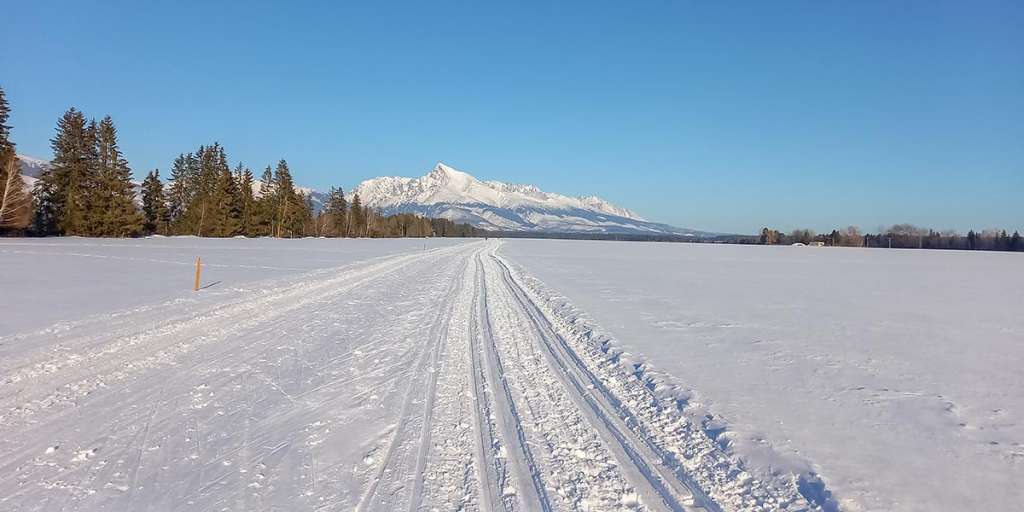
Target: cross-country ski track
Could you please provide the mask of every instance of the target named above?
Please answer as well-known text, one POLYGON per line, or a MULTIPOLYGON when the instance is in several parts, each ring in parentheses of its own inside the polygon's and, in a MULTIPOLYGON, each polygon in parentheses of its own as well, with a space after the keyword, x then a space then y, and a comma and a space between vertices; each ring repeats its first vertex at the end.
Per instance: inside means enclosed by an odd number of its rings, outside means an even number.
POLYGON ((585 328, 547 305, 542 285, 500 254, 501 242, 491 240, 389 256, 260 283, 216 302, 174 301, 0 337, 0 510, 348 510, 371 511, 467 510, 546 511, 577 510, 815 510, 793 478, 762 479, 747 471, 672 400, 661 397, 633 371, 620 363, 585 328))

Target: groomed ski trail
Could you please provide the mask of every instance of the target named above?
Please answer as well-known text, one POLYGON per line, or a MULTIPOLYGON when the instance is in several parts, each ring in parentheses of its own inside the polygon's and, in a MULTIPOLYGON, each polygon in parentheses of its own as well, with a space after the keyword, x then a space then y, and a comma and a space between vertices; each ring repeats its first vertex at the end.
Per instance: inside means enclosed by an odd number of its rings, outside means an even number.
POLYGON ((533 280, 499 254, 500 241, 477 241, 451 247, 382 258, 262 284, 217 303, 180 301, 0 339, 0 510, 262 510, 467 511, 658 510, 681 511, 758 510, 812 510, 793 488, 755 480, 673 406, 659 402, 647 388, 572 330, 545 304, 533 280))

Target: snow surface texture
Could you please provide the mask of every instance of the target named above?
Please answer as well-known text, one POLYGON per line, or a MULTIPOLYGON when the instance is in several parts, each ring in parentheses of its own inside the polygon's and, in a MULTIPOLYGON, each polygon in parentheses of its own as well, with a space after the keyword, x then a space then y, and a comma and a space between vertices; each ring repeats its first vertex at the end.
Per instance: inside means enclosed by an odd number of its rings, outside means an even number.
MULTIPOLYGON (((254 281, 244 272, 217 293, 144 292, 156 302, 113 312, 83 316, 81 300, 64 304, 63 315, 77 319, 15 332, 0 332, 0 510, 676 510, 814 510, 794 473, 754 473, 707 432, 708 428, 607 349, 612 341, 597 337, 565 308, 553 308, 545 287, 497 252, 502 242, 476 240, 423 249, 414 247, 331 267, 254 281)), ((138 258, 132 281, 83 257, 72 264, 97 280, 119 280, 122 294, 134 294, 154 272, 177 267, 158 260, 168 240, 148 239, 111 252, 138 258)), ((267 250, 278 265, 299 266, 317 246, 336 254, 359 244, 346 240, 230 240, 219 243, 254 243, 247 251, 223 252, 224 265, 245 264, 244 253, 267 250)), ((3 285, 15 295, 40 284, 32 275, 50 271, 52 261, 41 257, 19 260, 21 271, 3 285)), ((42 249, 58 252, 79 244, 82 252, 95 250, 95 240, 69 239, 42 249)), ((3 305, 17 314, 34 315, 45 303, 21 302, 3 305)), ((122 306, 109 290, 93 297, 111 310, 122 306)), ((47 286, 50 296, 61 295, 63 280, 47 286)), ((2 240, 0 249, 24 242, 2 240)))
POLYGON ((1024 384, 1020 378, 1024 362, 1024 257, 1010 253, 562 241, 512 240, 499 252, 537 278, 524 280, 528 289, 537 289, 538 305, 606 346, 661 396, 679 396, 689 414, 728 452, 738 456, 749 473, 763 476, 766 469, 804 475, 800 488, 828 508, 830 497, 844 510, 1019 510, 1024 502, 1024 384))
POLYGON ((483 181, 439 162, 431 172, 418 178, 382 177, 364 181, 354 190, 365 204, 388 213, 410 212, 430 217, 444 218, 490 230, 555 232, 560 233, 614 233, 699 235, 707 233, 647 221, 632 211, 614 205, 595 196, 571 197, 542 191, 535 186, 505 183, 496 181, 483 181))

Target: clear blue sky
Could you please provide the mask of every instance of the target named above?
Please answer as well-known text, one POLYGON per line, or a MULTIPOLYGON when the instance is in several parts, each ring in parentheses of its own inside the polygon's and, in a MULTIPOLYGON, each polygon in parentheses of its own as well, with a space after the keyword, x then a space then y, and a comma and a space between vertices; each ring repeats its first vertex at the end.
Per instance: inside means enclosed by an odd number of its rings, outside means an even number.
POLYGON ((257 169, 284 156, 301 183, 322 189, 334 184, 347 187, 375 175, 421 175, 439 160, 483 178, 530 183, 565 194, 598 194, 660 222, 709 230, 753 233, 761 227, 829 229, 853 223, 872 230, 883 224, 910 222, 937 228, 1024 227, 1024 2, 683 2, 292 2, 98 2, 14 1, 6 4, 0 40, 0 82, 12 104, 13 135, 21 153, 47 158, 57 116, 73 104, 91 116, 112 115, 120 130, 124 150, 137 176, 154 167, 166 172, 175 155, 216 140, 225 145, 230 157, 257 169))

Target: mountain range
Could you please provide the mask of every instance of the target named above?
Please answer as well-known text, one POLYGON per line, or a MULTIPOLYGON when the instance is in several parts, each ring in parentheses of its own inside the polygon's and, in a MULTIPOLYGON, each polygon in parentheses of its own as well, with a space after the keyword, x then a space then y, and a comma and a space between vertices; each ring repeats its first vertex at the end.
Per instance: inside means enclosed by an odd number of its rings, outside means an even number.
POLYGON ((444 218, 489 230, 556 233, 621 234, 701 236, 709 233, 649 221, 632 211, 595 196, 574 197, 543 191, 533 185, 513 184, 496 181, 484 181, 439 162, 430 172, 418 178, 398 177, 381 177, 363 181, 352 191, 359 194, 363 203, 386 213, 414 213, 429 217, 444 218))
MULTIPOLYGON (((430 172, 417 178, 401 177, 379 177, 363 181, 347 195, 358 193, 363 204, 379 210, 384 214, 413 213, 427 217, 442 218, 484 229, 498 231, 582 234, 670 235, 700 237, 714 234, 648 221, 633 211, 613 204, 596 196, 569 196, 543 191, 532 185, 506 183, 498 181, 483 181, 440 162, 430 172)), ((26 183, 30 186, 49 165, 47 161, 18 154, 19 163, 26 183)), ((315 208, 319 209, 327 198, 325 193, 304 187, 296 187, 312 198, 315 208)), ((137 195, 140 187, 136 182, 137 195)))

